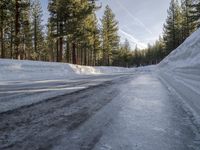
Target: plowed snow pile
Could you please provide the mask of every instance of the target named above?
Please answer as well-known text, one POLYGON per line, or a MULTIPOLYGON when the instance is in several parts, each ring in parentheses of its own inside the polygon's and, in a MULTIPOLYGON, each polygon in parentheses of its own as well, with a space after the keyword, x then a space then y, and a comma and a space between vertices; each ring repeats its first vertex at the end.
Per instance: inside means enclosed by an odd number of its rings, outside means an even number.
POLYGON ((189 105, 192 110, 199 115, 200 115, 200 29, 199 29, 194 33, 181 45, 175 50, 158 65, 160 75, 161 75, 162 79, 172 87, 173 87, 178 94, 186 100, 185 102, 189 105))
POLYGON ((96 67, 82 66, 63 63, 42 62, 38 61, 16 60, 0 59, 0 81, 9 81, 30 80, 42 80, 67 79, 79 77, 83 75, 90 75, 109 74, 113 73, 112 74, 128 72, 134 69, 131 69, 119 67, 96 67))

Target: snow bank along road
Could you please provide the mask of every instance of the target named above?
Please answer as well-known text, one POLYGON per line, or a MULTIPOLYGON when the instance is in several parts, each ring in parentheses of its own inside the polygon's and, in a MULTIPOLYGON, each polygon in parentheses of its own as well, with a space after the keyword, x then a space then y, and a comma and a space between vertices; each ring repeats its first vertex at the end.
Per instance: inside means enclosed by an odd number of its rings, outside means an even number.
POLYGON ((69 150, 159 150, 200 150, 200 143, 199 130, 192 115, 184 106, 179 98, 171 92, 163 84, 151 71, 145 73, 141 73, 113 75, 102 75, 89 77, 84 77, 71 80, 59 80, 19 82, 9 82, 0 85, 0 149, 5 150, 34 150, 38 149, 69 150))

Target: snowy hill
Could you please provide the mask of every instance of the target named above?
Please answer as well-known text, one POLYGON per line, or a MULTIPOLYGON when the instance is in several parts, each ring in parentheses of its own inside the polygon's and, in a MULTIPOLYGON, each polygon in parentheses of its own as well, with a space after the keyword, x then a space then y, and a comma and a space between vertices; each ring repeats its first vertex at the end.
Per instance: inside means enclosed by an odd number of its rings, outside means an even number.
POLYGON ((164 81, 172 87, 173 87, 176 92, 182 97, 187 100, 185 101, 195 113, 200 114, 200 29, 199 29, 194 33, 181 45, 175 50, 158 65, 159 71, 159 73, 164 81))

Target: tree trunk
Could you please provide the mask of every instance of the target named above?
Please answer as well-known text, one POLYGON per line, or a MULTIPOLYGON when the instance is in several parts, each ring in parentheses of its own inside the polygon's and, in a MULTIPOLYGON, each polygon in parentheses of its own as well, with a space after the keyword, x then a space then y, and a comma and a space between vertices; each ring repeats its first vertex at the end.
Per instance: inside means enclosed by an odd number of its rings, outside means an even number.
MULTIPOLYGON (((96 66, 96 41, 94 39, 93 48, 93 65, 96 66)), ((95 39, 95 33, 93 38, 95 39)))
POLYGON ((59 62, 62 62, 62 58, 63 48, 63 37, 60 37, 59 40, 60 41, 59 46, 59 62))
POLYGON ((80 54, 80 62, 82 66, 83 64, 83 50, 81 45, 80 54))
MULTIPOLYGON (((59 62, 59 41, 58 37, 56 39, 56 62, 59 62)), ((57 19, 57 36, 58 36, 59 32, 59 23, 57 19)), ((58 19, 58 16, 57 17, 58 19)))
POLYGON ((56 41, 56 62, 59 62, 59 42, 57 38, 56 41))
POLYGON ((87 65, 87 53, 86 46, 84 46, 84 65, 87 65))
POLYGON ((76 45, 74 41, 72 44, 72 62, 73 64, 77 64, 76 55, 76 45))
POLYGON ((5 58, 4 44, 4 38, 3 34, 4 36, 3 27, 1 25, 0 34, 1 48, 1 58, 5 58))
POLYGON ((20 27, 19 20, 20 13, 19 10, 19 0, 15 0, 16 4, 15 5, 15 55, 16 59, 20 59, 19 46, 20 39, 19 38, 20 27))
POLYGON ((12 28, 13 26, 11 24, 11 37, 10 41, 11 39, 10 44, 10 58, 13 58, 13 37, 12 28))
POLYGON ((66 55, 67 64, 68 63, 70 63, 70 49, 69 42, 67 42, 66 55))
POLYGON ((34 49, 35 53, 37 53, 38 55, 37 44, 37 18, 35 16, 34 21, 34 49))
POLYGON ((110 66, 110 58, 108 53, 107 62, 107 66, 110 66))
POLYGON ((88 63, 87 61, 87 66, 91 65, 90 64, 90 51, 88 49, 87 57, 88 63))
POLYGON ((1 9, 1 12, 0 17, 1 15, 0 22, 0 34, 1 48, 1 58, 5 58, 4 44, 4 37, 3 24, 3 9, 1 9))
POLYGON ((60 36, 59 41, 59 62, 62 62, 63 50, 63 36, 62 38, 63 34, 63 24, 61 21, 59 24, 59 32, 60 36))
POLYGON ((76 59, 78 66, 80 64, 79 59, 79 46, 77 42, 76 45, 76 59))

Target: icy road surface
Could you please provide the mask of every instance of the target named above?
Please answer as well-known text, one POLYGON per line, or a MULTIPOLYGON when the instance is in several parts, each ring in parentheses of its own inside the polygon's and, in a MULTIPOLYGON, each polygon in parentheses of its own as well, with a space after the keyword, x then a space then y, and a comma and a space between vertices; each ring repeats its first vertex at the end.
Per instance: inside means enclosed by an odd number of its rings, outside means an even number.
POLYGON ((141 74, 137 74, 104 76, 97 76, 67 81, 67 80, 24 82, 2 82, 0 86, 0 149, 3 150, 90 150, 180 150, 200 150, 200 145, 199 130, 195 125, 193 117, 185 108, 178 97, 168 90, 158 78, 150 73, 141 74))

